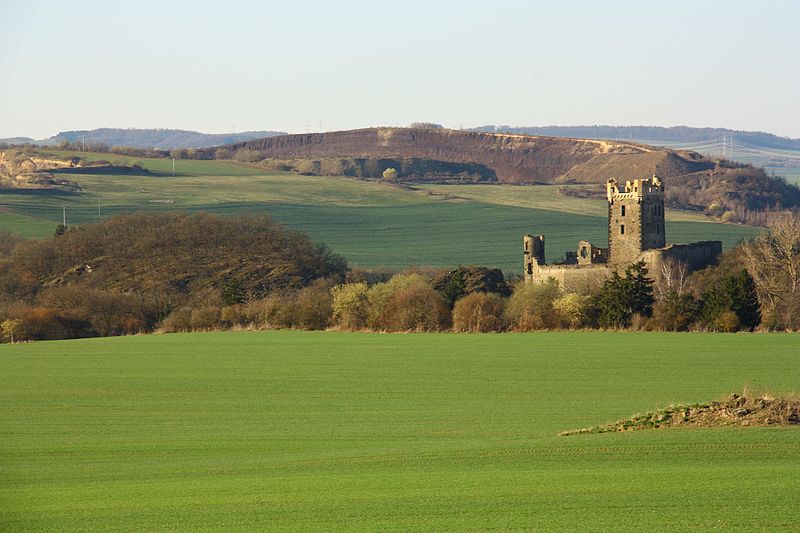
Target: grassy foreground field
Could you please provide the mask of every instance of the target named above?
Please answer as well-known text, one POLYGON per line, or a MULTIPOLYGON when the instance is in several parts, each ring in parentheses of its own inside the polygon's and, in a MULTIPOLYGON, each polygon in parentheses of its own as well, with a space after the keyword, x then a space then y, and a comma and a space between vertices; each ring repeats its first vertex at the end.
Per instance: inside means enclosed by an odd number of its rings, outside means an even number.
POLYGON ((0 346, 0 531, 37 531, 486 530, 490 529, 601 530, 739 529, 794 530, 800 527, 800 428, 673 429, 559 438, 558 431, 609 421, 674 402, 706 401, 748 385, 782 392, 800 388, 800 337, 789 335, 574 333, 479 335, 430 334, 394 335, 317 332, 243 332, 130 337, 0 346))
MULTIPOLYGON (((141 159, 105 154, 87 154, 90 159, 111 159, 120 164, 141 163, 149 172, 124 171, 111 174, 96 173, 91 169, 74 169, 58 174, 83 186, 81 192, 13 190, 0 193, 0 228, 30 236, 50 236, 62 218, 62 205, 67 207, 68 224, 86 224, 118 213, 171 210, 269 214, 292 229, 303 231, 346 257, 352 265, 365 268, 421 266, 454 267, 460 264, 499 267, 514 274, 520 270, 521 237, 527 232, 546 233, 548 260, 563 259, 565 250, 574 250, 579 240, 586 238, 603 247, 607 241, 607 209, 603 201, 575 199, 557 194, 557 187, 467 186, 426 186, 415 192, 381 183, 345 178, 305 176, 273 172, 233 162, 178 160, 173 178, 170 159, 141 159)), ((668 211, 667 240, 674 242, 720 239, 726 248, 757 232, 755 228, 707 222, 701 215, 668 211)), ((66 157, 80 152, 53 152, 66 157)))

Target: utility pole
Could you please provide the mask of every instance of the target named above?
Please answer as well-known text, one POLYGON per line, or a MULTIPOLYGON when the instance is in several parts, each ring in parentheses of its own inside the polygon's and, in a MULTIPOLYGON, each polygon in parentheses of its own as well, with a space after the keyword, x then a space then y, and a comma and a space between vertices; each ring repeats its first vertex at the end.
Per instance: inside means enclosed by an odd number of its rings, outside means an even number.
POLYGON ((175 157, 172 157, 172 175, 174 178, 175 174, 175 157))
POLYGON ((101 196, 99 192, 98 193, 98 197, 97 202, 98 200, 97 207, 98 221, 102 220, 101 219, 101 196))
POLYGON ((85 152, 85 134, 82 134, 82 152, 85 152))
POLYGON ((727 137, 725 132, 723 132, 722 143, 722 157, 724 158, 726 157, 727 143, 727 137))
POLYGON ((66 210, 66 206, 62 206, 62 224, 65 228, 67 225, 66 210))

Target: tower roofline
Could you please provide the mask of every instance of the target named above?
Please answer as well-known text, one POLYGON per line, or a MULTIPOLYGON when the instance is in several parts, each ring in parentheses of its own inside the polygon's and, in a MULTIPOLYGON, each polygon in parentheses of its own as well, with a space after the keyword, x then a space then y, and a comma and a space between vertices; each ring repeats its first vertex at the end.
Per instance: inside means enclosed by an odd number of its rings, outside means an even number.
POLYGON ((627 180, 623 189, 619 186, 619 182, 614 178, 610 178, 607 182, 607 198, 609 203, 612 203, 615 198, 640 198, 646 195, 657 194, 663 195, 664 187, 662 180, 655 175, 650 178, 639 178, 632 180, 627 180))

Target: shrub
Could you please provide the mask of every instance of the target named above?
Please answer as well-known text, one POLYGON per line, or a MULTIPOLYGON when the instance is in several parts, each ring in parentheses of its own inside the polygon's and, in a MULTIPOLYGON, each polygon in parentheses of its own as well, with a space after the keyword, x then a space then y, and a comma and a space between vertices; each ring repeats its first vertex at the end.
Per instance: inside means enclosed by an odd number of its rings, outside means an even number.
POLYGON ((382 329, 389 331, 436 331, 444 329, 448 326, 450 314, 448 309, 444 302, 428 282, 424 284, 414 284, 395 292, 386 304, 382 318, 382 329))
POLYGON ((553 301, 553 307, 556 313, 559 326, 575 329, 589 326, 592 314, 591 296, 574 293, 569 293, 560 297, 553 301))
POLYGON ((440 273, 433 278, 432 283, 434 287, 441 295, 451 309, 456 301, 465 295, 475 292, 494 293, 507 298, 511 293, 510 288, 503 275, 502 270, 476 266, 468 267, 461 266, 449 271, 440 273))
POLYGON ((220 310, 218 307, 210 306, 203 307, 192 309, 191 314, 190 322, 192 330, 206 330, 216 328, 220 326, 220 310))
POLYGON ((100 336, 118 335, 127 332, 131 332, 130 328, 140 329, 134 325, 143 321, 137 316, 133 297, 115 292, 71 285, 51 287, 41 294, 38 301, 48 307, 70 316, 90 323, 95 333, 100 336))
POLYGON ((161 323, 161 330, 167 333, 188 332, 192 330, 192 310, 184 307, 176 309, 169 314, 161 323))
POLYGON ((518 331, 526 331, 552 328, 557 327, 557 319, 553 304, 559 295, 558 283, 554 279, 550 279, 540 283, 522 283, 518 284, 508 303, 506 310, 506 318, 511 327, 518 331))
POLYGON ((740 324, 739 318, 735 312, 731 310, 725 310, 718 315, 715 324, 717 330, 724 332, 733 332, 738 331, 740 324))
POLYGON ((246 148, 242 148, 237 150, 233 153, 233 159, 237 161, 248 163, 256 162, 264 158, 263 157, 262 154, 258 151, 246 148))
POLYGON ((336 285, 331 290, 333 318, 340 328, 355 331, 363 329, 366 325, 369 314, 368 285, 364 282, 336 285))
POLYGON ((308 330, 321 330, 327 327, 332 315, 331 286, 327 280, 317 280, 310 286, 300 290, 297 294, 291 307, 291 324, 288 325, 308 330))
POLYGON ((386 168, 382 173, 382 177, 384 180, 392 182, 396 180, 398 176, 398 171, 394 168, 386 168))
POLYGON ((0 325, 0 331, 2 331, 3 337, 9 340, 9 342, 13 343, 20 339, 20 332, 24 322, 20 319, 5 319, 0 325))
POLYGON ((222 308, 220 314, 220 320, 221 324, 227 327, 238 326, 244 326, 251 322, 250 318, 246 312, 245 306, 237 304, 238 305, 229 305, 222 308))
POLYGON ((276 293, 262 299, 249 302, 243 306, 243 313, 247 318, 249 322, 259 328, 270 327, 292 327, 292 316, 290 307, 291 301, 286 295, 276 293))
POLYGON ((370 288, 367 295, 369 306, 369 311, 367 321, 368 327, 375 330, 384 330, 387 319, 384 315, 388 312, 389 306, 389 302, 395 294, 407 288, 417 285, 423 286, 429 284, 425 277, 418 273, 411 272, 397 274, 384 283, 378 283, 370 288))
POLYGON ((54 309, 42 307, 24 307, 12 311, 15 341, 46 340, 57 340, 92 336, 92 326, 87 321, 64 314, 54 309))
POLYGON ((504 299, 497 295, 484 293, 472 293, 457 301, 453 310, 452 318, 454 331, 463 332, 493 332, 502 331, 505 325, 503 316, 505 304, 504 299))

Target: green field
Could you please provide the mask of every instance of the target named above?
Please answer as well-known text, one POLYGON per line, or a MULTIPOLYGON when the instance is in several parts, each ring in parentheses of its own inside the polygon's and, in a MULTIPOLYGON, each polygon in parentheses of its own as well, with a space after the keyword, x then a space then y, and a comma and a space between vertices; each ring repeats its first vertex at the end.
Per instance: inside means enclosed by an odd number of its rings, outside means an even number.
POLYGON ((800 529, 800 428, 670 429, 559 438, 558 431, 610 421, 674 402, 707 401, 749 385, 778 391, 798 390, 800 338, 787 334, 745 334, 561 333, 478 335, 432 334, 402 335, 283 331, 171 335, 0 345, 0 531, 236 531, 597 530, 757 529, 774 531, 800 529))
MULTIPOLYGON (((227 213, 266 213, 292 228, 301 230, 345 256, 352 265, 361 267, 452 266, 474 264, 499 267, 509 272, 519 271, 521 239, 526 232, 546 233, 548 260, 561 260, 565 251, 575 249, 578 241, 587 237, 602 247, 607 243, 605 203, 597 200, 584 200, 558 195, 557 187, 467 186, 425 186, 413 191, 381 183, 345 178, 318 177, 272 172, 232 162, 218 161, 176 161, 176 175, 172 177, 170 159, 138 159, 90 153, 91 158, 109 158, 123 165, 139 160, 150 172, 140 173, 130 171, 114 174, 92 174, 90 169, 78 169, 60 174, 84 187, 78 194, 62 190, 33 192, 20 189, 0 193, 0 226, 20 234, 49 236, 62 218, 62 207, 66 205, 68 224, 84 224, 122 212, 176 210, 227 213), (6 224, 3 215, 10 213, 30 217, 31 225, 6 224)), ((670 211, 667 239, 672 242, 720 239, 727 248, 757 230, 749 227, 711 223, 699 215, 670 211)), ((60 156, 78 154, 58 152, 60 156)))
POLYGON ((8 212, 0 211, 0 228, 16 235, 26 238, 37 238, 54 234, 55 226, 51 221, 36 217, 13 212, 8 212))

